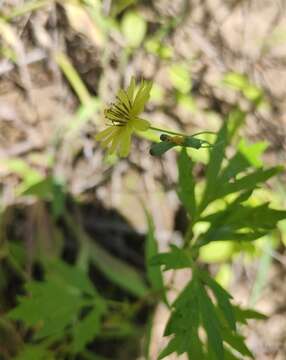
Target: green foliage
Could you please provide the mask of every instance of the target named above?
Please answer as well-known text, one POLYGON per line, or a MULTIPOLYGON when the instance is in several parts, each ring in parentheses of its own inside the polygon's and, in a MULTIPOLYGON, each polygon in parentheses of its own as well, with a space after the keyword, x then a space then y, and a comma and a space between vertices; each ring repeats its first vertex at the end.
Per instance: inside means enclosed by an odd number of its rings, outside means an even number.
POLYGON ((209 277, 209 275, 203 271, 193 267, 193 275, 192 279, 175 301, 172 306, 172 313, 165 330, 165 336, 173 336, 166 348, 162 352, 159 358, 162 359, 174 351, 178 354, 187 353, 190 359, 204 359, 211 355, 215 359, 223 359, 228 348, 226 344, 243 355, 249 357, 253 356, 245 344, 244 338, 236 333, 236 324, 238 320, 235 316, 235 308, 230 301, 231 297, 219 284, 209 277), (199 335, 200 328, 203 328, 207 336, 207 343, 204 344, 199 335), (216 302, 210 297, 208 291, 212 292, 216 302))
POLYGON ((161 156, 166 152, 177 145, 173 144, 175 143, 161 141, 160 143, 156 143, 152 144, 150 151, 150 155, 155 156, 161 156))
POLYGON ((125 289, 136 296, 142 296, 146 294, 147 288, 139 273, 138 273, 136 269, 117 258, 113 256, 107 252, 97 244, 93 244, 94 246, 91 245, 91 251, 90 256, 95 264, 104 274, 109 280, 116 284, 125 289))
MULTIPOLYGON (((198 184, 193 174, 196 163, 189 157, 186 146, 182 146, 178 159, 178 177, 177 194, 188 216, 189 223, 181 246, 172 243, 168 251, 159 254, 153 219, 146 209, 148 229, 145 246, 146 275, 149 285, 138 271, 124 261, 113 256, 88 236, 83 229, 66 214, 64 203, 65 197, 64 188, 53 177, 38 178, 26 186, 23 195, 49 201, 55 209, 56 218, 62 216, 66 225, 78 240, 80 247, 77 264, 73 267, 59 260, 41 260, 45 274, 43 282, 31 280, 25 282, 25 295, 18 297, 18 305, 8 313, 8 318, 13 321, 18 321, 31 331, 31 341, 18 353, 18 359, 52 359, 51 350, 57 344, 64 344, 66 356, 85 353, 88 344, 103 334, 118 337, 129 336, 136 330, 129 320, 137 309, 128 304, 105 299, 98 293, 86 272, 88 262, 92 263, 107 280, 137 298, 139 302, 151 304, 161 299, 170 309, 170 316, 163 335, 170 337, 168 344, 161 352, 158 359, 162 359, 173 353, 180 355, 185 353, 190 360, 212 360, 248 358, 254 358, 240 333, 238 324, 246 324, 249 319, 265 319, 264 315, 258 313, 251 309, 243 309, 234 304, 230 294, 200 266, 200 260, 205 259, 203 253, 206 246, 228 241, 227 260, 237 249, 236 244, 249 243, 270 233, 276 228, 279 221, 286 218, 286 211, 276 209, 270 206, 269 202, 252 200, 258 187, 282 170, 281 167, 264 168, 261 158, 266 147, 265 143, 249 144, 244 140, 239 141, 231 156, 227 157, 227 147, 234 137, 239 125, 243 122, 244 114, 237 109, 229 117, 229 122, 223 125, 217 135, 214 146, 210 148, 205 180, 198 184), (171 305, 168 300, 168 285, 164 281, 164 271, 176 271, 181 269, 190 269, 192 274, 191 279, 171 305), (106 331, 105 323, 109 324, 106 331)), ((166 140, 152 146, 152 150, 161 155, 175 144, 166 140)), ((252 297, 256 299, 265 279, 265 273, 261 273, 264 278, 259 277, 252 297)), ((150 321, 147 341, 149 344, 152 331, 150 321)), ((187 141, 201 141, 200 139, 186 137, 187 141)), ((24 167, 20 164, 17 168, 23 174, 24 167)), ((261 261, 269 261, 269 256, 261 261)), ((148 355, 148 343, 145 351, 148 355)))
POLYGON ((138 297, 144 296, 147 292, 147 287, 140 274, 136 269, 122 260, 114 256, 108 252, 101 246, 90 239, 88 235, 67 216, 65 218, 66 222, 70 227, 83 246, 81 251, 87 259, 90 259, 93 264, 103 273, 108 280, 138 297))
MULTIPOLYGON (((238 332, 238 323, 245 323, 250 318, 262 319, 266 317, 250 309, 244 310, 233 304, 231 295, 204 270, 200 268, 198 261, 199 251, 207 244, 224 241, 231 241, 231 244, 253 241, 264 236, 276 228, 279 221, 286 218, 286 211, 272 208, 268 202, 251 202, 250 200, 258 186, 280 172, 282 167, 275 167, 264 169, 262 165, 261 156, 266 147, 265 143, 249 145, 242 139, 237 146, 235 153, 227 160, 226 153, 226 148, 238 128, 237 121, 241 122, 244 115, 237 112, 229 123, 223 125, 218 133, 214 146, 210 151, 209 161, 206 171, 206 179, 202 194, 196 190, 197 184, 194 180, 192 175, 194 163, 188 156, 185 148, 182 149, 178 161, 179 182, 178 187, 178 195, 190 218, 189 224, 182 248, 171 244, 170 251, 155 255, 150 261, 150 265, 156 267, 163 266, 162 270, 176 270, 184 268, 192 270, 192 278, 171 306, 171 314, 165 330, 165 336, 171 336, 169 343, 159 356, 160 360, 172 353, 180 354, 186 353, 189 359, 240 359, 235 354, 240 353, 243 358, 254 358, 245 343, 245 339, 238 332), (216 206, 217 201, 221 202, 220 207, 216 206)), ((236 248, 232 245, 232 251, 236 248)))
MULTIPOLYGON (((215 359, 224 359, 225 354, 230 347, 247 357, 253 357, 250 351, 246 345, 243 337, 236 333, 236 324, 239 320, 236 316, 236 309, 230 301, 231 297, 224 289, 205 272, 193 267, 193 275, 192 279, 175 301, 172 306, 172 313, 165 330, 165 336, 173 336, 166 348, 162 352, 159 358, 162 359, 174 351, 178 354, 187 353, 190 359, 206 359, 211 355, 215 359), (203 328, 207 336, 207 342, 205 345, 199 335, 200 328, 203 328), (215 299, 215 303, 207 292, 211 291, 215 299)), ((244 311, 238 308, 242 313, 244 311)))
POLYGON ((150 265, 164 265, 163 271, 166 271, 172 269, 180 269, 190 267, 192 262, 192 258, 190 256, 185 250, 181 249, 174 245, 171 245, 171 251, 167 253, 161 253, 153 257, 150 261, 150 265))
POLYGON ((101 326, 101 319, 107 309, 106 303, 99 295, 87 276, 80 270, 58 260, 51 262, 47 262, 46 266, 47 276, 46 280, 41 282, 29 281, 25 284, 25 289, 28 295, 20 296, 18 306, 8 313, 10 319, 21 321, 28 327, 36 329, 32 338, 38 342, 44 340, 42 347, 31 347, 25 348, 24 352, 20 354, 20 359, 32 358, 40 355, 44 358, 45 344, 49 344, 64 339, 69 333, 71 337, 70 346, 71 353, 77 353, 83 350, 88 342, 89 342, 99 333, 101 326), (82 317, 82 311, 86 313, 82 317))
MULTIPOLYGON (((159 355, 160 360, 171 354, 185 354, 189 360, 234 360, 254 358, 239 331, 251 319, 264 320, 265 316, 251 309, 243 309, 237 306, 229 293, 208 272, 204 263, 221 262, 230 269, 230 261, 234 253, 247 248, 255 249, 254 240, 261 238, 264 252, 260 259, 258 275, 254 285, 250 306, 254 305, 264 285, 271 261, 273 233, 279 223, 282 239, 286 245, 285 211, 276 209, 267 201, 256 197, 257 189, 283 170, 278 166, 264 169, 262 156, 268 144, 264 142, 250 144, 244 138, 237 139, 236 134, 248 114, 238 107, 231 111, 217 135, 214 145, 210 150, 196 151, 208 142, 186 135, 184 144, 163 141, 152 145, 151 154, 159 157, 172 148, 178 150, 178 176, 177 195, 187 214, 187 229, 181 240, 170 244, 170 248, 160 254, 152 216, 146 211, 148 230, 145 243, 145 270, 140 271, 126 261, 110 253, 86 234, 79 223, 66 215, 71 203, 65 201, 68 188, 55 177, 44 173, 53 174, 49 155, 45 155, 45 164, 40 163, 39 170, 27 161, 17 158, 1 161, 1 166, 20 181, 15 188, 15 195, 46 203, 51 214, 52 230, 63 227, 75 239, 77 256, 73 267, 60 260, 47 260, 37 256, 37 262, 43 269, 43 281, 35 281, 24 269, 27 264, 34 265, 32 260, 28 259, 26 248, 13 240, 3 244, 0 237, 0 257, 4 259, 0 272, 0 289, 6 291, 10 284, 5 272, 6 261, 24 284, 16 306, 3 318, 14 330, 6 333, 5 341, 19 337, 19 352, 15 360, 106 359, 89 351, 88 346, 95 340, 131 337, 139 330, 137 314, 162 300, 168 307, 170 315, 164 335, 169 337, 169 342, 159 355), (171 305, 167 295, 172 282, 166 282, 165 271, 179 271, 186 268, 191 275, 190 280, 171 305), (206 165, 203 181, 196 178, 196 159, 206 165), (88 274, 90 269, 103 278, 96 289, 88 274), (198 155, 190 158, 192 147, 198 155), (112 298, 115 291, 121 300, 112 298), (101 292, 102 282, 107 295, 101 292), (227 151, 230 144, 233 152, 227 151)), ((161 70, 167 70, 167 79, 163 79, 162 86, 169 82, 173 90, 170 95, 167 89, 154 84, 151 100, 173 116, 173 108, 192 113, 199 111, 202 97, 206 97, 206 103, 212 103, 213 91, 205 91, 206 83, 201 90, 201 70, 196 70, 194 90, 189 63, 175 46, 170 45, 177 37, 173 30, 185 21, 186 12, 174 17, 161 15, 160 7, 154 5, 151 13, 146 2, 135 0, 114 0, 109 1, 91 0, 58 2, 55 9, 52 1, 32 0, 15 7, 9 5, 7 11, 0 14, 1 54, 19 68, 21 87, 25 90, 25 78, 29 78, 29 63, 20 61, 27 49, 27 60, 34 58, 12 27, 22 23, 20 17, 24 15, 29 19, 31 14, 45 7, 44 14, 49 14, 50 8, 64 16, 71 34, 59 37, 72 45, 75 39, 79 46, 79 55, 48 52, 50 31, 44 20, 38 43, 44 42, 44 56, 51 65, 57 65, 81 104, 77 112, 60 132, 53 134, 47 153, 56 153, 67 140, 67 152, 71 150, 71 160, 77 160, 77 143, 71 145, 73 139, 86 139, 87 124, 91 119, 96 126, 102 124, 102 99, 108 95, 110 78, 104 72, 111 70, 111 79, 123 82, 135 68, 140 70, 140 76, 158 69, 158 79, 162 78, 161 70), (141 71, 136 52, 141 46, 140 56, 152 58, 148 68, 141 71), (113 75, 115 71, 123 75, 125 79, 113 75), (159 18, 151 16, 154 9, 159 18)), ((224 86, 237 92, 253 111, 266 102, 267 94, 246 75, 230 72, 223 77, 224 86)), ((153 358, 149 348, 155 319, 148 313, 147 341, 144 351, 146 359, 153 358)), ((13 305, 14 298, 7 301, 1 298, 0 308, 13 305)), ((156 136, 148 132, 138 135, 157 142, 156 136)), ((111 155, 108 160, 112 166, 117 160, 111 155)), ((2 328, 0 323, 0 347, 2 351, 2 328)), ((103 177, 103 182, 109 177, 110 167, 103 177)), ((59 159, 69 162, 60 152, 59 159)), ((75 104, 68 98, 67 104, 75 104)), ((58 240, 52 233, 52 240, 58 240)))
POLYGON ((183 148, 180 154, 178 162, 179 179, 178 186, 178 195, 182 203, 190 215, 195 219, 196 213, 196 202, 194 188, 195 190, 195 184, 192 171, 193 171, 193 162, 188 156, 185 148, 183 148))
POLYGON ((52 353, 45 349, 41 346, 33 345, 35 346, 28 345, 16 356, 15 360, 53 360, 54 358, 52 354, 52 353))
POLYGON ((165 295, 163 279, 161 271, 158 267, 154 267, 150 264, 151 258, 153 258, 157 255, 158 251, 158 246, 157 242, 155 238, 154 226, 152 218, 147 211, 146 214, 148 225, 148 232, 145 244, 145 260, 147 267, 147 276, 152 287, 155 292, 159 292, 163 294, 162 298, 167 304, 167 300, 165 295))

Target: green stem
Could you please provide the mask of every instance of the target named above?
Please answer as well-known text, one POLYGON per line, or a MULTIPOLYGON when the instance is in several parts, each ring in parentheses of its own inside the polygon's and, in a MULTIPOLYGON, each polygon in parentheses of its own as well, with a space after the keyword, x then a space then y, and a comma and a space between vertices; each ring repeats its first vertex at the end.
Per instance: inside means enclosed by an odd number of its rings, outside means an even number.
MULTIPOLYGON (((150 126, 149 129, 151 129, 155 131, 162 132, 174 135, 182 136, 184 137, 188 136, 190 135, 188 135, 181 133, 165 129, 163 129, 156 127, 150 126)), ((195 133, 191 135, 190 136, 195 136, 208 133, 209 134, 216 134, 216 132, 210 131, 200 131, 202 132, 195 133)))
POLYGON ((174 135, 183 136, 187 136, 186 134, 180 133, 165 129, 163 129, 159 128, 151 126, 148 128, 151 129, 155 131, 167 133, 174 135))
POLYGON ((202 132, 195 133, 190 136, 195 136, 203 134, 211 134, 216 135, 217 133, 213 131, 200 131, 202 132))
POLYGON ((91 100, 91 95, 90 95, 88 90, 83 82, 80 77, 78 73, 65 53, 59 52, 55 54, 55 59, 58 65, 65 76, 78 97, 82 105, 86 105, 90 104, 91 100))

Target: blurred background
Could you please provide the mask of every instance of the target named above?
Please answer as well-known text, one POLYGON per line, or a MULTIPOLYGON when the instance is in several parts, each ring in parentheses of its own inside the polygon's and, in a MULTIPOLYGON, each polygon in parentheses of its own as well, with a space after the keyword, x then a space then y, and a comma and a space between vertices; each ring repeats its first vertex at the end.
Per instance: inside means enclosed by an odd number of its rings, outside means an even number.
MULTIPOLYGON (((5 314, 17 304, 16 295, 23 293, 23 285, 27 279, 43 279, 43 258, 57 259, 88 271, 95 286, 103 293, 123 303, 127 301, 139 308, 135 317, 112 316, 114 330, 94 340, 80 359, 145 359, 141 338, 148 328, 149 305, 140 307, 135 296, 141 295, 140 284, 122 284, 115 276, 119 269, 144 274, 144 239, 147 231, 146 218, 142 202, 152 215, 160 250, 166 250, 169 243, 179 241, 185 228, 186 217, 178 202, 175 185, 177 181, 176 151, 170 151, 160 160, 149 156, 150 141, 157 141, 155 135, 147 133, 146 138, 134 138, 130 156, 123 160, 104 154, 93 136, 105 126, 103 109, 113 101, 119 88, 128 86, 131 77, 152 80, 154 84, 144 117, 154 124, 190 134, 202 130, 216 131, 229 116, 240 116, 243 123, 240 133, 245 142, 257 142, 257 151, 266 150, 262 160, 267 165, 285 164, 286 150, 286 4, 284 0, 153 0, 145 1, 133 0, 39 1, 1 0, 0 5, 0 212, 0 314, 5 314)), ((205 247, 200 259, 208 264, 221 283, 228 288, 240 304, 253 306, 271 317, 262 323, 253 322, 247 330, 248 343, 258 360, 282 360, 286 358, 286 310, 285 306, 286 240, 286 222, 281 221, 276 232, 250 246, 238 247, 231 243, 205 247)), ((30 338, 29 332, 6 325, 0 321, 0 359, 10 359, 20 353, 30 338)), ((269 199, 278 209, 286 206, 285 174, 259 193, 262 199, 269 199)), ((150 344, 152 360, 164 345, 162 332, 169 313, 160 306, 156 311, 156 319, 150 344)), ((208 154, 207 150, 193 151, 193 158, 200 163, 196 175, 198 179, 203 176, 208 154)), ((21 359, 72 358, 36 355, 31 347, 21 359)), ((176 281, 181 288, 185 277, 183 272, 176 281)))

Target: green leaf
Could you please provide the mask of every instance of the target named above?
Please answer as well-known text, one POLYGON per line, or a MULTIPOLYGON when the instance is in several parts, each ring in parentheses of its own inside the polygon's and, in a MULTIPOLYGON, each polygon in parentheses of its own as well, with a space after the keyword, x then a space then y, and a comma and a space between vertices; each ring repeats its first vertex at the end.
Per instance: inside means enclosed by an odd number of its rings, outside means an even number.
POLYGON ((152 314, 148 317, 145 335, 143 343, 143 358, 147 360, 151 360, 151 355, 152 357, 151 350, 152 337, 154 326, 154 314, 152 314))
POLYGON ((258 168, 262 166, 263 164, 261 157, 269 145, 269 143, 265 141, 254 143, 256 144, 247 144, 246 139, 242 138, 238 145, 238 149, 241 154, 247 159, 250 164, 258 168))
POLYGON ((227 167, 226 165, 224 169, 223 169, 219 177, 219 180, 221 184, 225 183, 236 176, 241 172, 246 170, 251 167, 251 164, 249 160, 242 154, 238 152, 228 161, 227 167))
POLYGON ((252 206, 238 206, 238 211, 234 212, 228 219, 228 223, 234 226, 241 227, 249 227, 255 229, 261 229, 269 231, 275 228, 277 224, 277 222, 286 218, 286 210, 278 210, 269 208, 269 203, 265 203, 260 205, 251 207, 252 206))
POLYGON ((52 193, 53 179, 52 177, 47 177, 43 179, 42 179, 28 187, 23 191, 22 195, 31 195, 44 199, 48 199, 50 198, 52 193))
POLYGON ((123 17, 121 24, 121 26, 122 32, 126 40, 128 45, 135 48, 139 47, 143 40, 145 36, 147 30, 147 26, 145 21, 144 19, 139 13, 135 12, 127 12, 123 17))
POLYGON ((229 194, 244 190, 249 190, 255 188, 259 184, 264 182, 283 171, 283 167, 279 166, 275 166, 265 170, 261 169, 254 171, 250 174, 246 175, 239 179, 233 182, 224 185, 220 187, 216 193, 216 198, 223 197, 229 194))
POLYGON ((105 249, 98 244, 80 227, 73 221, 71 217, 66 214, 65 221, 67 225, 73 232, 80 242, 85 244, 87 254, 94 265, 112 282, 136 296, 140 297, 145 295, 148 290, 139 272, 133 267, 116 257, 107 252, 105 249))
POLYGON ((211 227, 208 229, 207 234, 211 234, 214 230, 216 233, 220 232, 225 234, 232 231, 249 229, 262 231, 266 232, 275 229, 277 225, 277 222, 286 218, 286 211, 269 208, 269 203, 265 203, 257 206, 247 206, 239 204, 235 201, 226 208, 225 210, 219 211, 203 218, 202 221, 206 221, 211 223, 211 227))
POLYGON ((43 347, 39 345, 30 345, 26 344, 23 350, 17 356, 12 359, 17 360, 54 360, 54 355, 43 347))
POLYGON ((225 123, 224 123, 221 128, 217 136, 217 138, 213 148, 210 151, 210 157, 206 173, 206 187, 203 196, 202 200, 199 207, 199 213, 201 213, 213 199, 218 189, 221 185, 218 180, 219 178, 219 174, 224 156, 228 138, 227 133, 227 127, 225 123))
POLYGON ((246 191, 241 193, 230 203, 229 203, 225 209, 220 211, 216 211, 215 213, 212 213, 204 217, 201 217, 200 220, 202 222, 209 222, 213 224, 220 225, 225 223, 225 218, 229 216, 237 207, 237 206, 241 206, 241 204, 249 199, 253 192, 253 190, 248 190, 246 191))
POLYGON ((195 182, 193 176, 193 162, 189 157, 187 153, 185 148, 183 148, 180 153, 178 161, 179 180, 178 187, 178 194, 181 201, 186 209, 189 213, 193 220, 196 215, 196 210, 195 187, 195 182))
POLYGON ((246 112, 243 111, 239 108, 235 108, 235 109, 231 111, 228 115, 227 120, 228 128, 229 140, 233 139, 233 138, 236 134, 238 130, 244 123, 246 116, 246 112))
POLYGON ((87 275, 80 269, 74 266, 72 266, 58 259, 51 260, 45 260, 45 266, 47 273, 47 279, 51 280, 52 282, 56 283, 61 286, 70 287, 74 291, 78 292, 78 294, 83 293, 88 294, 92 296, 99 296, 96 291, 94 286, 87 275))
POLYGON ((150 154, 153 156, 160 156, 164 154, 166 152, 172 148, 176 146, 177 145, 171 142, 167 142, 163 141, 164 142, 154 143, 152 144, 150 150, 150 154))
POLYGON ((65 204, 65 194, 64 189, 62 184, 57 181, 58 180, 52 177, 53 176, 48 176, 48 177, 41 179, 37 182, 34 183, 29 186, 27 186, 21 194, 25 196, 34 196, 38 198, 52 201, 52 213, 56 218, 63 213, 65 204))
POLYGON ((198 333, 194 333, 190 339, 190 349, 188 352, 188 356, 189 360, 201 360, 205 358, 205 355, 203 349, 203 345, 198 335, 198 333))
POLYGON ((174 333, 180 334, 182 332, 192 331, 193 328, 197 328, 199 325, 199 318, 197 309, 198 305, 198 301, 195 290, 195 283, 192 279, 180 294, 172 305, 173 311, 167 324, 164 332, 164 336, 168 336, 174 333))
POLYGON ((164 265, 163 270, 164 271, 170 270, 171 269, 175 269, 190 268, 192 265, 192 260, 190 255, 184 250, 180 249, 174 245, 171 246, 171 251, 166 253, 161 253, 153 257, 150 261, 150 265, 156 266, 157 265, 164 265))
POLYGON ((85 347, 90 341, 94 339, 96 335, 100 332, 101 318, 104 312, 104 309, 99 307, 94 307, 82 320, 75 325, 73 333, 73 338, 72 347, 74 352, 77 353, 83 351, 85 347))
POLYGON ((216 314, 216 310, 206 291, 202 285, 198 282, 196 287, 197 291, 197 294, 199 302, 199 309, 201 314, 203 325, 206 331, 208 339, 208 344, 210 348, 214 353, 216 360, 224 360, 224 352, 221 332, 219 320, 216 314))
POLYGON ((115 257, 102 248, 102 247, 94 242, 92 244, 90 241, 89 246, 90 250, 89 255, 91 259, 94 264, 108 279, 124 289, 135 295, 140 297, 145 295, 148 290, 140 275, 137 270, 123 261, 115 257))
POLYGON ((173 353, 176 352, 176 351, 180 345, 180 339, 178 337, 174 337, 174 338, 170 340, 168 344, 162 351, 159 355, 158 360, 160 360, 173 353))
POLYGON ((176 334, 159 356, 161 359, 173 352, 175 352, 179 355, 186 352, 192 354, 192 359, 199 359, 199 357, 203 352, 202 345, 198 336, 199 321, 198 300, 195 290, 195 283, 193 279, 185 288, 174 303, 173 306, 174 309, 171 315, 165 330, 164 335, 165 336, 176 334))
POLYGON ((223 340, 227 343, 234 349, 243 355, 252 358, 254 358, 253 355, 246 345, 244 339, 244 337, 236 333, 232 333, 229 329, 223 328, 222 332, 223 338, 223 340))
POLYGON ((15 320, 21 320, 28 326, 32 326, 41 324, 41 328, 36 334, 36 338, 43 338, 48 336, 57 335, 62 336, 63 333, 66 326, 73 322, 78 311, 84 304, 83 299, 66 287, 50 282, 35 282, 31 281, 26 284, 27 291, 31 294, 30 297, 24 296, 19 298, 20 304, 9 313, 9 317, 15 320))
POLYGON ((235 316, 236 318, 240 323, 247 324, 247 320, 255 319, 256 320, 266 320, 267 318, 267 316, 263 314, 252 309, 242 309, 242 308, 238 306, 234 306, 235 316))
POLYGON ((236 326, 235 315, 233 307, 230 301, 230 299, 233 297, 214 280, 205 272, 200 270, 199 275, 203 280, 207 286, 211 289, 213 293, 216 298, 218 306, 221 310, 224 315, 231 330, 236 330, 236 326))
POLYGON ((148 224, 148 231, 147 238, 145 244, 145 259, 147 271, 147 276, 152 286, 153 290, 163 292, 163 298, 165 303, 167 303, 165 292, 163 279, 162 274, 160 268, 156 266, 152 266, 150 263, 151 258, 152 258, 158 254, 158 246, 157 242, 155 238, 154 224, 152 219, 149 213, 146 210, 145 212, 148 224))
POLYGON ((264 231, 255 231, 251 230, 243 232, 237 232, 229 226, 223 226, 219 228, 211 227, 210 230, 206 233, 201 235, 196 245, 198 246, 202 246, 207 244, 211 242, 212 241, 253 241, 262 237, 266 235, 268 233, 264 231))
POLYGON ((224 360, 241 360, 241 357, 238 357, 233 354, 228 348, 227 350, 224 346, 225 358, 224 360))

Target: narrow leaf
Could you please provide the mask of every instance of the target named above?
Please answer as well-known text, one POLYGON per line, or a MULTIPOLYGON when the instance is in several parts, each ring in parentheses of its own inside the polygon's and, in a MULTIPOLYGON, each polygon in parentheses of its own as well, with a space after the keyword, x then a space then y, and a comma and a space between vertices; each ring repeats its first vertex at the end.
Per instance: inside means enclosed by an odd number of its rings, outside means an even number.
POLYGON ((229 160, 229 161, 227 165, 223 170, 220 176, 220 180, 222 184, 223 183, 227 182, 229 179, 233 178, 241 172, 244 171, 251 166, 251 164, 249 160, 242 154, 238 152, 229 160))
POLYGON ((144 296, 148 290, 139 272, 134 268, 125 262, 115 257, 108 252, 101 246, 91 239, 87 233, 73 221, 71 217, 65 214, 65 221, 67 225, 80 240, 80 243, 84 243, 86 247, 88 255, 96 267, 110 280, 122 288, 139 297, 144 296))
POLYGON ((259 184, 264 182, 275 175, 283 171, 283 167, 277 166, 265 170, 263 169, 259 169, 231 183, 228 183, 218 188, 216 194, 216 198, 222 197, 227 195, 233 193, 244 190, 256 188, 255 187, 259 184))
POLYGON ((218 183, 218 178, 224 156, 227 143, 227 125, 224 123, 219 132, 214 146, 210 151, 210 156, 206 174, 206 186, 202 200, 200 206, 200 213, 205 209, 210 201, 212 201, 213 195, 216 193, 217 189, 221 184, 218 183))
POLYGON ((145 212, 148 224, 148 231, 147 238, 145 244, 145 260, 147 271, 147 276, 150 283, 153 289, 153 290, 163 292, 163 298, 166 304, 167 300, 165 295, 163 277, 159 266, 152 266, 150 263, 151 258, 152 258, 158 254, 158 246, 157 242, 155 238, 154 224, 152 219, 149 213, 146 210, 145 212))
POLYGON ((192 261, 190 255, 184 250, 180 249, 177 247, 173 245, 172 247, 171 245, 171 251, 166 253, 161 253, 153 257, 150 261, 150 265, 156 266, 157 265, 164 265, 163 271, 166 271, 171 269, 175 269, 190 268, 192 264, 192 261))
POLYGON ((163 349, 158 358, 158 360, 160 360, 164 358, 172 353, 176 352, 177 348, 178 348, 179 342, 180 341, 178 337, 173 337, 175 338, 171 339, 167 346, 163 349))
POLYGON ((208 343, 209 347, 214 351, 215 359, 220 360, 224 360, 224 352, 222 339, 219 321, 216 314, 216 310, 206 291, 202 285, 198 282, 197 287, 197 293, 199 300, 199 307, 202 319, 203 325, 206 331, 208 339, 208 343))
POLYGON ((121 260, 115 257, 109 253, 98 244, 94 242, 89 244, 90 248, 90 252, 89 254, 92 261, 97 268, 110 280, 122 288, 139 297, 143 296, 147 293, 147 288, 141 277, 137 271, 133 267, 121 260))
POLYGON ((185 148, 182 148, 178 161, 179 180, 178 189, 178 194, 181 201, 188 212, 192 218, 195 218, 196 212, 195 186, 195 182, 193 176, 193 163, 191 159, 188 155, 185 148))
POLYGON ((242 309, 241 307, 237 306, 235 306, 234 308, 236 320, 240 322, 240 323, 247 324, 247 320, 255 319, 258 320, 266 320, 267 318, 267 316, 263 314, 252 309, 242 309))
POLYGON ((73 352, 77 353, 83 351, 86 345, 99 333, 100 329, 100 323, 102 312, 100 308, 95 307, 79 322, 78 322, 74 328, 73 336, 73 340, 72 344, 73 352))
POLYGON ((246 345, 244 341, 244 338, 238 334, 234 333, 233 333, 229 330, 225 328, 222 330, 223 340, 227 343, 234 349, 243 355, 252 358, 254 358, 253 355, 246 345))
POLYGON ((235 330, 236 328, 235 315, 233 307, 230 301, 231 297, 232 298, 230 294, 224 289, 204 271, 200 271, 199 273, 201 277, 207 286, 209 286, 213 292, 217 300, 218 306, 220 308, 224 315, 230 328, 230 329, 235 330))

